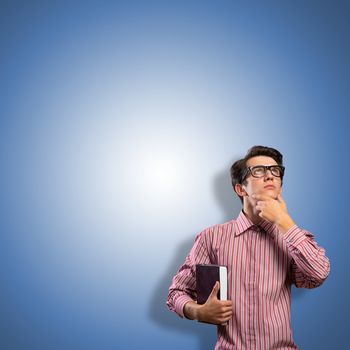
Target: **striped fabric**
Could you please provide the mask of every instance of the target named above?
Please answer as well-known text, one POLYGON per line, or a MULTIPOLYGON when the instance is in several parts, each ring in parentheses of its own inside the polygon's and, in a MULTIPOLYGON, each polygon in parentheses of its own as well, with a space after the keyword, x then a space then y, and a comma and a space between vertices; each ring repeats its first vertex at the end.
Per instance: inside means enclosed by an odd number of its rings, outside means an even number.
POLYGON ((233 316, 226 326, 218 326, 218 340, 214 349, 250 349, 254 350, 275 349, 299 349, 292 338, 291 321, 291 284, 294 283, 297 287, 314 288, 320 286, 329 273, 330 266, 324 250, 317 245, 312 234, 295 226, 282 236, 274 225, 265 221, 259 226, 255 225, 241 212, 237 219, 208 228, 199 234, 196 238, 195 243, 185 261, 174 278, 169 290, 167 306, 183 318, 183 307, 189 300, 196 300, 195 271, 195 264, 216 264, 228 266, 228 298, 233 301, 233 316))

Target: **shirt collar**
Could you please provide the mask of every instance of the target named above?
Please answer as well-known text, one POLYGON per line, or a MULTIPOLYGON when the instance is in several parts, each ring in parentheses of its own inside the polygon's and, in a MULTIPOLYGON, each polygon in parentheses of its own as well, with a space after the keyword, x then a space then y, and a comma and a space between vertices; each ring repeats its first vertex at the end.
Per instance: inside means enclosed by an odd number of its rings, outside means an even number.
POLYGON ((243 210, 242 210, 236 220, 235 227, 236 225, 235 235, 237 236, 243 233, 253 226, 255 226, 254 225, 250 219, 244 214, 243 210))
POLYGON ((253 228, 257 229, 259 227, 268 233, 273 233, 275 228, 275 225, 267 221, 263 220, 257 225, 253 224, 253 223, 245 214, 242 210, 236 220, 236 225, 235 235, 237 236, 245 232, 249 229, 253 228))

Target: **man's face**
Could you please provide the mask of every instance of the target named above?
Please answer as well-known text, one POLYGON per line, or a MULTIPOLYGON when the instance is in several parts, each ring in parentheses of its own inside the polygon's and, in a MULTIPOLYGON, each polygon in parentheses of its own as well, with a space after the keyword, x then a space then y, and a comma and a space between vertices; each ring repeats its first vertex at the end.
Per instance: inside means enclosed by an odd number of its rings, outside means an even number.
MULTIPOLYGON (((264 176, 260 177, 261 178, 254 177, 249 173, 244 182, 246 182, 242 186, 247 196, 251 198, 252 194, 262 194, 270 196, 273 198, 277 198, 278 194, 281 194, 282 189, 281 184, 281 178, 276 176, 272 175, 270 170, 267 170, 264 176)), ((247 167, 252 167, 260 165, 269 166, 278 164, 273 158, 265 156, 256 156, 248 159, 246 163, 247 167)))

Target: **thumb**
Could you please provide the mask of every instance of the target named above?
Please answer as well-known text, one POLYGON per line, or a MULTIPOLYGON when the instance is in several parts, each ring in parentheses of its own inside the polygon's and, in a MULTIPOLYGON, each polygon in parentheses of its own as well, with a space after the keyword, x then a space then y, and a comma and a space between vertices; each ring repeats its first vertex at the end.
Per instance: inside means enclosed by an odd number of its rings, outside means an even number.
POLYGON ((217 280, 208 298, 209 299, 213 298, 217 299, 217 295, 220 288, 220 284, 217 280))

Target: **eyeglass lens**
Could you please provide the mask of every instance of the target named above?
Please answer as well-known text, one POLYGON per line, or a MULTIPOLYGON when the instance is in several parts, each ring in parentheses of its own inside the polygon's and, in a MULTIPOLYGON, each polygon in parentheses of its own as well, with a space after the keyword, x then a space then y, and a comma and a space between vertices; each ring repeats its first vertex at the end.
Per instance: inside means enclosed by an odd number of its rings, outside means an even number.
POLYGON ((251 171, 252 176, 257 177, 261 177, 266 175, 267 170, 271 170, 270 171, 272 175, 277 177, 281 177, 282 173, 282 170, 280 166, 255 166, 250 169, 251 171))

